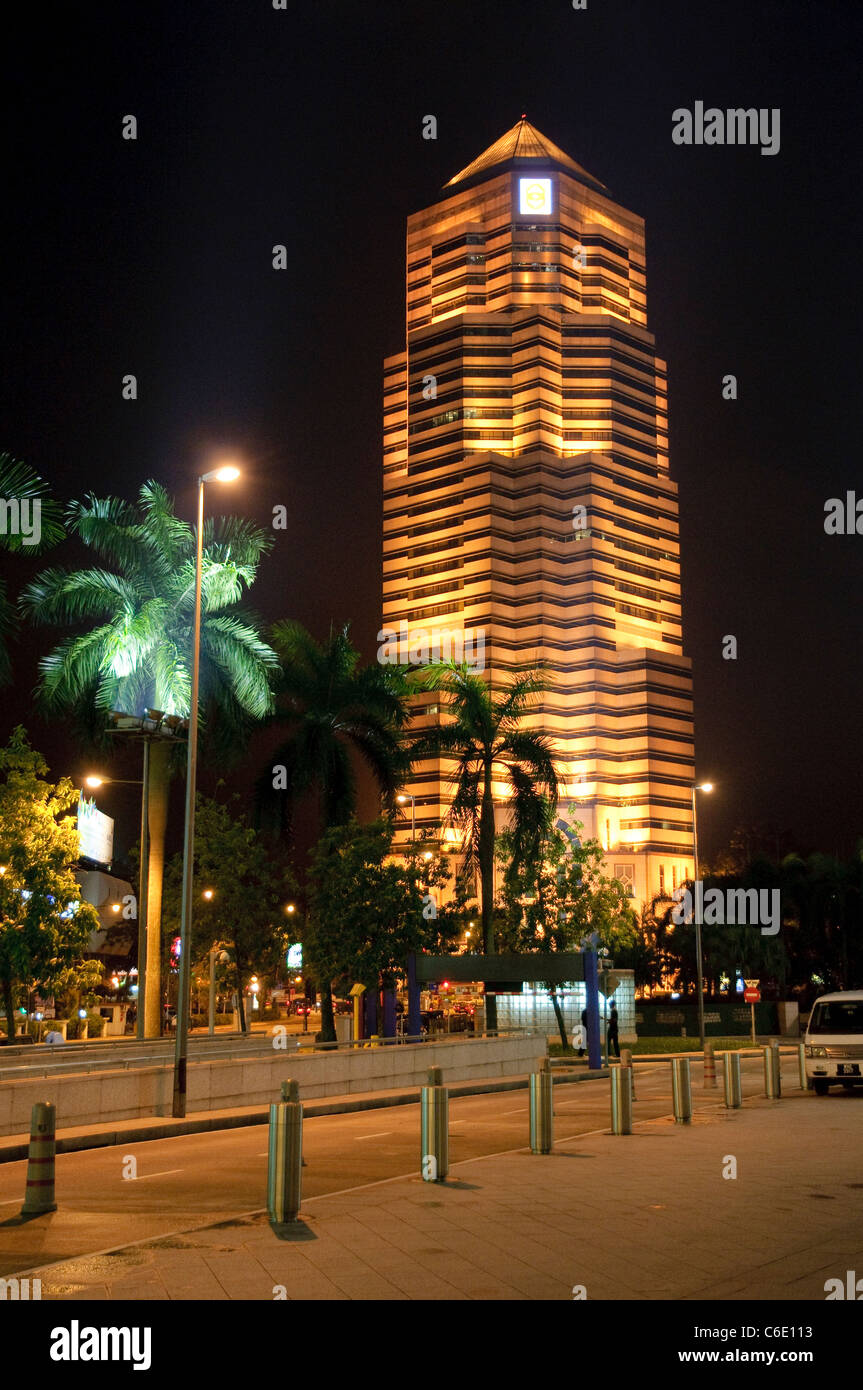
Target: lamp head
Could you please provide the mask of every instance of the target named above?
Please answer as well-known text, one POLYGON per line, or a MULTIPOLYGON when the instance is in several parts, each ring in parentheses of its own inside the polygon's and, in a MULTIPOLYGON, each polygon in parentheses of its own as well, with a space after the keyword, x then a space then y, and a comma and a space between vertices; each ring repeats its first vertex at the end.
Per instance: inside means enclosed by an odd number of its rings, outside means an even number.
POLYGON ((204 474, 201 479, 202 482, 218 481, 225 483, 231 482, 237 479, 240 475, 240 469, 234 465, 223 465, 204 474))
POLYGON ((705 782, 699 785, 698 789, 708 793, 712 792, 713 788, 713 784, 710 782, 705 782))
POLYGON ((104 779, 96 775, 90 775, 85 778, 85 784, 89 787, 94 789, 99 787, 104 784, 104 779))

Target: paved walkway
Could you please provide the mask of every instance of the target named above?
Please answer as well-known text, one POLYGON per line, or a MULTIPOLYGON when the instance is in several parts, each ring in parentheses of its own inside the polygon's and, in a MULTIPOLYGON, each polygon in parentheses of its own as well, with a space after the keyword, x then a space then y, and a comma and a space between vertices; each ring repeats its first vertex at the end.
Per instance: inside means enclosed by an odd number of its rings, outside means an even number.
POLYGON ((514 1151, 456 1164, 443 1185, 408 1176, 307 1201, 296 1226, 282 1239, 272 1231, 263 1213, 34 1271, 42 1277, 43 1298, 131 1300, 160 1299, 570 1300, 579 1288, 592 1300, 778 1299, 823 1301, 825 1280, 863 1269, 863 1176, 860 1165, 863 1093, 822 1097, 790 1091, 781 1101, 749 1100, 739 1111, 725 1111, 719 1093, 697 1095, 693 1124, 676 1126, 670 1118, 638 1123, 631 1137, 600 1132, 560 1142, 549 1157, 514 1151))

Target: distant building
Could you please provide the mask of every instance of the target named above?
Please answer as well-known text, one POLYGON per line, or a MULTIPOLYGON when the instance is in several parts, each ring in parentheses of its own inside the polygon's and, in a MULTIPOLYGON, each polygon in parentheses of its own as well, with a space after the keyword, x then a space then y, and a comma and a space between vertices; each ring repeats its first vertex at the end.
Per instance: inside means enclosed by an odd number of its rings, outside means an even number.
MULTIPOLYGON (((429 207, 407 218, 406 346, 384 366, 384 591, 381 648, 398 638, 398 658, 422 662, 437 655, 443 640, 498 684, 514 665, 544 658, 555 684, 532 720, 552 738, 562 779, 561 808, 577 802, 577 816, 607 849, 606 866, 642 901, 693 873, 693 716, 690 663, 682 649, 677 487, 668 474, 665 365, 648 330, 644 222, 614 201, 605 186, 523 119, 450 181, 429 207)), ((410 789, 416 800, 416 829, 440 837, 453 768, 445 762, 417 767, 410 789)), ((441 716, 432 695, 420 697, 420 729, 441 716)))

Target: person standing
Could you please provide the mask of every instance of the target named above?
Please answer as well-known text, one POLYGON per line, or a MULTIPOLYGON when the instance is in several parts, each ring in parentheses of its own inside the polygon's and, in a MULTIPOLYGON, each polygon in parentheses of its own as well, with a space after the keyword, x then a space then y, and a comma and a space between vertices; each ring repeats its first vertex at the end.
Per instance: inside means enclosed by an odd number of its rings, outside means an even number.
POLYGON ((580 1039, 580 1044, 577 1056, 582 1057, 588 1042, 588 1012, 586 1008, 581 1012, 581 1021, 582 1031, 580 1039))
POLYGON ((619 1027, 617 1006, 612 1002, 611 1012, 609 1018, 607 1032, 608 1057, 615 1055, 619 1060, 620 1056, 619 1038, 618 1031, 619 1027))

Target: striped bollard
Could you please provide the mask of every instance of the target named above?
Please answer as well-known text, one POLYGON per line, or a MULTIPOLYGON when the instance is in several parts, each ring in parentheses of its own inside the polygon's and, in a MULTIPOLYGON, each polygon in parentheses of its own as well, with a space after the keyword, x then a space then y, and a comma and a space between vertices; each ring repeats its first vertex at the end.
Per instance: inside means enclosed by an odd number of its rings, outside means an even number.
POLYGON ((552 1081, 548 1058, 544 1058, 538 1071, 530 1074, 529 1083, 529 1116, 530 1144, 531 1152, 535 1154, 550 1154, 553 1146, 553 1114, 552 1081))
POLYGON ((741 1058, 739 1052, 726 1052, 724 1056, 724 1088, 725 1104, 727 1108, 740 1108, 742 1104, 742 1085, 741 1058))
POLYGON ((631 1068, 620 1065, 611 1072, 611 1128, 613 1134, 632 1134, 632 1113, 631 1068))
POLYGON ((763 1061, 765 1092, 766 1099, 778 1099, 781 1095, 781 1082, 778 1063, 779 1059, 778 1049, 771 1045, 764 1045, 763 1050, 763 1061))
POLYGON ((269 1220, 274 1225, 283 1225, 297 1219, 301 1203, 303 1105, 299 1100, 299 1090, 297 1080, 282 1082, 281 1091, 282 1101, 269 1106, 268 1171, 267 1203, 269 1220))
POLYGON ((671 1059, 673 1108, 675 1123, 682 1124, 691 1122, 692 1113, 690 1063, 689 1057, 675 1057, 671 1059))
POLYGON ((24 1204, 20 1215, 35 1215, 52 1212, 57 1209, 55 1198, 56 1112, 54 1103, 35 1103, 31 1112, 31 1128, 24 1204))
POLYGON ((703 1085, 704 1089, 713 1089, 717 1086, 714 1050, 714 1046, 712 1041, 706 1039, 704 1047, 703 1074, 703 1085))
POLYGON ((620 1063, 621 1067, 627 1069, 629 1073, 630 1095, 632 1102, 636 1099, 634 1084, 634 1069, 631 1049, 621 1049, 620 1063))

